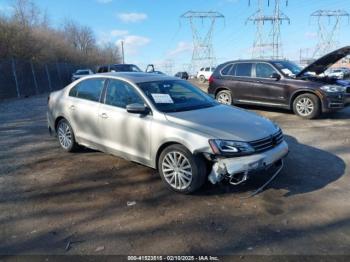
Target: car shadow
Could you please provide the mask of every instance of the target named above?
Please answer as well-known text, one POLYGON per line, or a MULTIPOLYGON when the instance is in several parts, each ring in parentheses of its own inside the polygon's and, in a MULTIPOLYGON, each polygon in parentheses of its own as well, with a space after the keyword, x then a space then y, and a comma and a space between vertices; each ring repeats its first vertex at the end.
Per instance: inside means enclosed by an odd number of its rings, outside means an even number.
MULTIPOLYGON (((264 190, 275 189, 285 191, 285 197, 317 191, 336 181, 344 175, 346 166, 344 161, 337 156, 329 152, 300 143, 292 136, 285 135, 285 139, 289 146, 290 152, 284 161, 284 167, 280 173, 264 190)), ((212 185, 208 182, 198 194, 201 195, 214 195, 240 193, 249 195, 264 184, 273 174, 273 170, 254 175, 243 184, 237 186, 233 186, 224 181, 218 185, 212 185)))
MULTIPOLYGON (((344 108, 337 111, 331 112, 323 113, 315 120, 326 120, 330 119, 334 120, 350 119, 350 106, 348 106, 344 108)), ((248 110, 259 111, 263 111, 275 113, 280 113, 288 115, 294 115, 293 111, 288 109, 279 108, 263 106, 247 105, 234 105, 237 107, 248 110)))

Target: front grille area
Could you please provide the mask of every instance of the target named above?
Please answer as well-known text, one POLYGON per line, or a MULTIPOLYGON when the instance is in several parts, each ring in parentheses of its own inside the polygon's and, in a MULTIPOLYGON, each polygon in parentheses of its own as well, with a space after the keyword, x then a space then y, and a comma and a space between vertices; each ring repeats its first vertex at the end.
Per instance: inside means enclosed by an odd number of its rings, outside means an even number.
POLYGON ((255 150, 255 152, 262 152, 271 149, 276 146, 283 142, 283 134, 281 130, 278 131, 278 132, 268 137, 250 142, 249 143, 255 150))

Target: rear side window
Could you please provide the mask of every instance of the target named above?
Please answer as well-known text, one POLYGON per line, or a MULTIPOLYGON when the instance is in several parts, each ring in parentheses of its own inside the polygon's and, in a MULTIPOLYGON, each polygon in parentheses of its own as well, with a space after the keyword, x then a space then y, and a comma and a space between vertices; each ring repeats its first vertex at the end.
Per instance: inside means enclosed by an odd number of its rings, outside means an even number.
POLYGON ((106 104, 122 108, 126 108, 127 105, 135 103, 144 104, 143 100, 133 87, 127 83, 119 80, 110 80, 107 90, 105 104, 106 104))
POLYGON ((277 73, 275 69, 270 66, 269 64, 263 63, 257 63, 256 66, 256 77, 263 78, 271 78, 271 76, 275 73, 277 73))
POLYGON ((236 69, 235 76, 242 77, 251 77, 252 67, 252 63, 238 63, 236 69))
POLYGON ((206 70, 204 71, 209 72, 210 70, 210 68, 208 67, 204 69, 206 70))
POLYGON ((100 100, 101 93, 105 82, 105 79, 98 78, 96 79, 88 79, 81 82, 71 89, 69 93, 69 96, 75 97, 83 99, 92 101, 97 102, 100 100))
POLYGON ((221 74, 224 76, 229 75, 230 72, 233 66, 233 64, 230 64, 226 66, 221 70, 221 74))

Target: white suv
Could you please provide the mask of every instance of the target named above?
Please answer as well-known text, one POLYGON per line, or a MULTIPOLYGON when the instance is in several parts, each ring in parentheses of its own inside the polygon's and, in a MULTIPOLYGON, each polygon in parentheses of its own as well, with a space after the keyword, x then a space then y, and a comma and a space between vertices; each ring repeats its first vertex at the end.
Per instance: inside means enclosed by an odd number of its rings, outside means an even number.
POLYGON ((211 76, 215 69, 215 67, 204 67, 206 68, 201 68, 199 72, 198 70, 197 76, 197 80, 198 79, 202 82, 204 82, 208 80, 209 80, 210 76, 211 76))

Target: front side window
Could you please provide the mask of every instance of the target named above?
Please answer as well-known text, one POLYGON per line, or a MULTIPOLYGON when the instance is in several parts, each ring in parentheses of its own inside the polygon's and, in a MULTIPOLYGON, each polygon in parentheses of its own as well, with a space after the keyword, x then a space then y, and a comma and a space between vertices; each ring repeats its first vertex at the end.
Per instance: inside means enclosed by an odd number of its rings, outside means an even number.
POLYGON ((157 109, 162 112, 177 112, 184 111, 193 110, 210 107, 214 106, 218 104, 215 100, 197 88, 186 81, 176 80, 169 80, 165 81, 158 81, 139 83, 138 85, 143 92, 152 102, 157 109))
POLYGON ((101 78, 98 78, 94 79, 88 79, 83 81, 79 83, 70 90, 69 95, 70 96, 79 98, 92 101, 97 102, 100 100, 101 93, 104 86, 105 81, 106 80, 101 78))
POLYGON ((281 61, 275 62, 273 63, 275 67, 276 67, 284 74, 282 75, 293 77, 301 72, 302 69, 299 66, 292 62, 285 60, 287 61, 281 61))
POLYGON ((105 104, 122 108, 126 108, 127 105, 136 103, 143 104, 145 104, 143 100, 132 86, 127 83, 123 81, 117 80, 110 80, 110 81, 107 88, 106 95, 105 104))
POLYGON ((269 64, 263 63, 257 63, 256 66, 256 77, 263 78, 271 78, 271 76, 275 73, 277 73, 275 69, 270 66, 269 64))
POLYGON ((209 72, 210 70, 210 68, 208 67, 204 69, 206 70, 204 71, 209 72))
POLYGON ((242 77, 251 77, 252 65, 252 63, 238 63, 240 64, 236 64, 235 76, 242 77))

